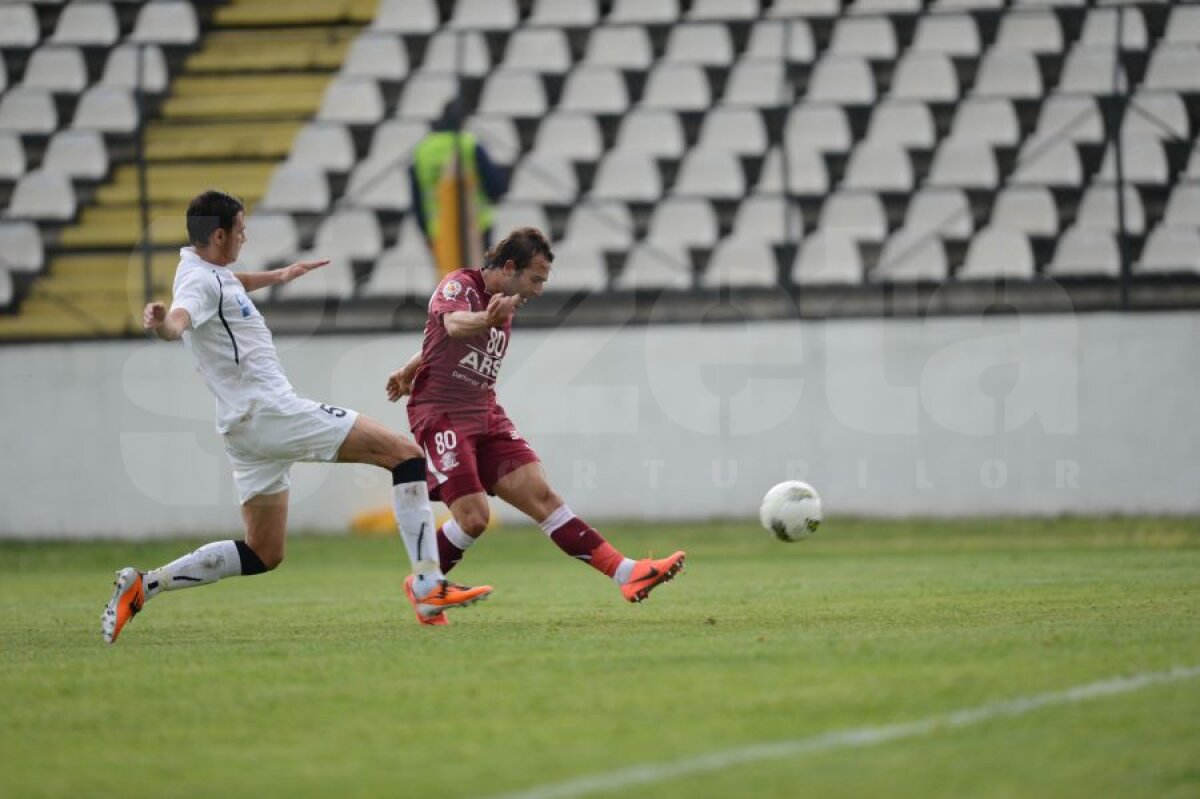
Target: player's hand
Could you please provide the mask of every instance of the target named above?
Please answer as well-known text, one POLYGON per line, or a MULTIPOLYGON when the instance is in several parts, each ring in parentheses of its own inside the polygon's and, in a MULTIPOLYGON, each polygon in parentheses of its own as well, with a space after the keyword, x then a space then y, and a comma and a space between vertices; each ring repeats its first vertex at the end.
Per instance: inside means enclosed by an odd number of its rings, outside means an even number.
POLYGON ((387 399, 391 402, 395 402, 411 393, 414 375, 407 373, 405 368, 402 368, 389 375, 386 384, 387 399))
POLYGON ((148 332, 156 331, 164 325, 166 318, 166 309, 163 303, 159 302, 151 302, 146 305, 143 312, 143 329, 148 332))
POLYGON ((327 259, 320 260, 302 261, 292 264, 279 270, 281 283, 287 283, 313 270, 325 266, 331 262, 327 259))
POLYGON ((518 295, 506 296, 497 294, 492 296, 486 311, 486 320, 489 327, 502 327, 513 315, 523 299, 518 295))

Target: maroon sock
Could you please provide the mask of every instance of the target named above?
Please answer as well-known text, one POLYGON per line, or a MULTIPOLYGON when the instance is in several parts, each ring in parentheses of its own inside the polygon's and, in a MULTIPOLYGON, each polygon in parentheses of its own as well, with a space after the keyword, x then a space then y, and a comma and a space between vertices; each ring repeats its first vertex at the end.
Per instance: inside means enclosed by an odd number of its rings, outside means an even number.
POLYGON ((457 565, 464 555, 464 551, 449 540, 446 536, 442 527, 439 527, 437 531, 437 541, 439 556, 439 565, 443 574, 447 574, 457 565))
POLYGON ((568 556, 584 561, 597 570, 611 578, 624 557, 605 540, 601 534, 577 517, 573 517, 551 533, 550 538, 568 556))

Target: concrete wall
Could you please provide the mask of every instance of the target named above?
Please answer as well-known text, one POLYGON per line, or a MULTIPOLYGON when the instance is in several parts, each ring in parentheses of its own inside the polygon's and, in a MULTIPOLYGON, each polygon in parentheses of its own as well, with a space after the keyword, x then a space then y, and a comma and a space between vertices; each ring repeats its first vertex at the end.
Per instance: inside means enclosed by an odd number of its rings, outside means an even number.
MULTIPOLYGON (((817 485, 831 514, 931 515, 1200 512, 1199 313, 868 320, 516 331, 499 388, 500 400, 542 457, 556 487, 580 515, 595 518, 752 517, 764 490, 782 479, 799 476, 817 485)), ((126 342, 0 348, 0 444, 0 537, 160 536, 238 528, 239 518, 228 466, 213 424, 213 403, 180 344, 126 342)), ((419 346, 415 335, 279 339, 285 369, 301 394, 362 411, 407 432, 406 415, 383 399, 384 376, 419 346)), ((343 529, 354 512, 388 503, 390 481, 384 472, 363 466, 299 465, 293 469, 292 528, 343 529)))

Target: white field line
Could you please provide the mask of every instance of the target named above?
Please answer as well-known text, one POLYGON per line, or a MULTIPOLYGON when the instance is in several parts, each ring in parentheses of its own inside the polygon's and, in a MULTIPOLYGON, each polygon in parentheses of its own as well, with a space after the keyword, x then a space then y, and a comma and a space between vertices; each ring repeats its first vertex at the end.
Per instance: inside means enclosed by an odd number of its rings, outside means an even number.
POLYGON ((606 793, 750 763, 851 747, 862 747, 952 729, 960 728, 995 719, 1021 716, 1045 707, 1073 703, 1140 690, 1147 687, 1200 677, 1200 665, 1098 681, 1055 692, 1043 693, 996 703, 987 704, 904 723, 836 731, 813 736, 722 750, 668 762, 637 765, 495 796, 491 799, 571 799, 595 793, 606 793))

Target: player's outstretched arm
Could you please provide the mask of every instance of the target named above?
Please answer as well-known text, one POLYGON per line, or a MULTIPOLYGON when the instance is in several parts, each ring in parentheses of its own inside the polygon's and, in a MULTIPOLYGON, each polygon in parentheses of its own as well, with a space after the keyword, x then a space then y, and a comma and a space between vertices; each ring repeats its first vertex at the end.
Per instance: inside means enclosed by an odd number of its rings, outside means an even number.
POLYGON ((472 312, 468 311, 456 311, 444 315, 443 319, 448 335, 454 338, 468 338, 479 334, 490 328, 503 326, 513 315, 523 301, 519 294, 507 296, 496 294, 491 297, 488 307, 485 311, 472 312))
POLYGON ((401 397, 411 394, 412 385, 421 362, 421 352, 419 351, 402 367, 389 375, 386 384, 387 397, 390 402, 397 402, 401 397))
POLYGON ((167 341, 171 341, 179 339, 184 331, 191 327, 191 319, 188 311, 182 308, 175 308, 168 313, 163 303, 157 302, 151 302, 145 306, 143 314, 143 327, 145 331, 153 333, 161 339, 167 341))
POLYGON ((261 272, 241 272, 235 273, 235 277, 240 281, 247 292, 274 285, 285 284, 313 270, 324 266, 331 262, 327 259, 322 260, 300 261, 279 269, 261 272))

